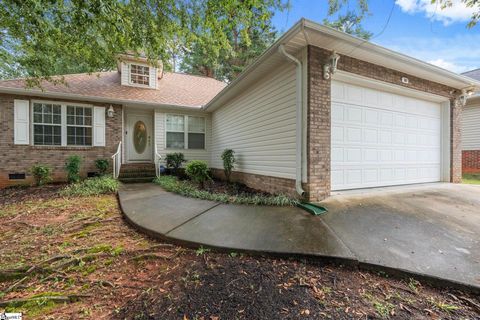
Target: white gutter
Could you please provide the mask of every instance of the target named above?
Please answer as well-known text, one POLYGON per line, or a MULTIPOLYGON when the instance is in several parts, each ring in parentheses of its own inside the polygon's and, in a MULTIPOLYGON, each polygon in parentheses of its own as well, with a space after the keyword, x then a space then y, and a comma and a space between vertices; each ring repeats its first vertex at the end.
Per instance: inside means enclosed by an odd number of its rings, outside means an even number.
POLYGON ((303 113, 303 95, 302 72, 302 63, 298 59, 291 55, 286 52, 283 43, 278 48, 279 52, 282 54, 288 59, 296 64, 296 172, 295 187, 297 192, 300 196, 304 196, 305 192, 302 187, 302 153, 303 113))

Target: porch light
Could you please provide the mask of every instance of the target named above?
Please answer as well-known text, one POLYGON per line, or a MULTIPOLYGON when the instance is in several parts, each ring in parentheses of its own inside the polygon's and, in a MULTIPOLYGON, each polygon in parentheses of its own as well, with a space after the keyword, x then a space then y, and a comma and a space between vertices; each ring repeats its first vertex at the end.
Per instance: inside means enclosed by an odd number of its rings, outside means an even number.
POLYGON ((114 116, 114 112, 115 113, 112 105, 110 105, 109 109, 107 111, 107 115, 110 119, 111 118, 114 116))
POLYGON ((468 97, 472 96, 474 93, 475 92, 474 89, 470 88, 466 88, 468 89, 462 89, 462 91, 458 98, 462 106, 463 106, 466 104, 468 97))
POLYGON ((329 57, 323 67, 323 76, 325 80, 329 80, 334 73, 336 72, 337 68, 337 64, 340 57, 336 52, 337 51, 333 51, 333 52, 329 57))

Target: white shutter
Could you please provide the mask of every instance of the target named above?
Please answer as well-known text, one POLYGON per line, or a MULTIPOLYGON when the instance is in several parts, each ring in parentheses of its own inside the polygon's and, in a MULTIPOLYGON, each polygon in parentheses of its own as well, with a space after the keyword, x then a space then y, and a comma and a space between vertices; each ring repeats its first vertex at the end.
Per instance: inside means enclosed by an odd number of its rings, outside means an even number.
POLYGON ((29 145, 29 126, 30 128, 29 119, 29 100, 16 100, 15 98, 14 103, 14 144, 23 145, 29 145))
POLYGON ((149 87, 155 89, 157 88, 157 68, 150 66, 149 69, 149 87))
POLYGON ((94 138, 93 145, 96 146, 105 146, 106 142, 105 131, 105 107, 94 107, 93 128, 93 140, 94 138))

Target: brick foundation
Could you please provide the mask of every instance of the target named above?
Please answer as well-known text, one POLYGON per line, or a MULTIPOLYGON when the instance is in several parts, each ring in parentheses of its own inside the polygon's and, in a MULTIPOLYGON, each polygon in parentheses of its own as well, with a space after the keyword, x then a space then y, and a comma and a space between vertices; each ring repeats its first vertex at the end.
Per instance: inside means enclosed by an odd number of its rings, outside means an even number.
POLYGON ((462 172, 465 173, 480 173, 480 150, 464 150, 466 151, 462 151, 462 172))
MULTIPOLYGON (((322 67, 331 52, 318 47, 308 46, 307 103, 307 121, 308 131, 307 138, 308 182, 305 187, 310 201, 321 201, 330 195, 330 158, 331 130, 330 126, 331 108, 331 80, 323 80, 323 72, 322 67)), ((461 137, 460 126, 462 106, 455 102, 453 94, 457 92, 453 88, 394 70, 350 57, 341 55, 337 69, 377 80, 425 92, 442 96, 452 101, 450 124, 451 138, 450 144, 451 156, 451 182, 461 182, 461 149, 460 145, 461 137), (409 83, 405 84, 400 81, 403 76, 409 78, 409 83)))
MULTIPOLYGON (((86 176, 88 172, 92 172, 96 171, 94 161, 101 158, 108 159, 111 163, 111 155, 115 152, 122 135, 122 106, 114 106, 115 114, 113 118, 106 117, 106 147, 69 147, 14 145, 14 119, 14 99, 31 100, 46 100, 38 97, 31 97, 11 95, 0 95, 0 187, 21 184, 29 184, 34 182, 29 170, 33 165, 38 164, 48 165, 52 168, 54 181, 64 181, 66 177, 64 166, 66 159, 71 155, 78 155, 82 157, 82 167, 81 172, 82 176, 86 176), (26 173, 26 180, 10 180, 8 175, 13 173, 26 173)), ((107 107, 111 104, 101 104, 95 103, 96 106, 102 106, 107 107)), ((67 100, 58 100, 64 102, 67 100)), ((54 99, 47 99, 51 101, 54 99)))
MULTIPOLYGON (((254 189, 261 190, 274 194, 284 194, 288 195, 292 197, 298 197, 295 188, 295 180, 275 177, 253 174, 233 171, 231 176, 231 180, 233 181, 242 183, 254 189)), ((213 176, 220 179, 225 179, 224 171, 221 169, 213 169, 212 167, 211 171, 213 176)))

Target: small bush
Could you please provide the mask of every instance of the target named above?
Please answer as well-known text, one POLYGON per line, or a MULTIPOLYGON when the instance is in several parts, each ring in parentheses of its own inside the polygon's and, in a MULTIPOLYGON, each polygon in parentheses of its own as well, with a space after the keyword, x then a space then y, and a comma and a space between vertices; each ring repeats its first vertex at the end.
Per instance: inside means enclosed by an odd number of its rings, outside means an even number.
POLYGON ((205 161, 197 160, 191 160, 193 161, 188 162, 185 169, 186 174, 195 182, 199 184, 200 188, 203 189, 204 187, 204 182, 207 180, 211 179, 209 175, 209 171, 207 163, 205 161))
POLYGON ((169 168, 173 169, 173 173, 176 175, 178 171, 179 168, 181 167, 182 163, 186 162, 185 158, 183 153, 171 153, 166 155, 165 160, 167 168, 169 168))
POLYGON ((52 171, 50 167, 43 165, 34 165, 30 170, 34 178, 36 185, 39 186, 49 183, 52 179, 51 177, 51 173, 52 171))
POLYGON ((224 173, 225 173, 226 181, 230 183, 230 177, 236 161, 234 153, 236 153, 231 149, 225 149, 222 154, 221 157, 223 161, 224 173))
POLYGON ((118 181, 109 176, 103 176, 101 177, 90 178, 77 183, 72 184, 66 187, 61 191, 61 195, 66 196, 88 196, 104 194, 113 193, 117 192, 119 185, 118 181))
POLYGON ((284 195, 257 195, 253 196, 249 195, 240 195, 234 196, 224 193, 212 193, 205 190, 200 190, 193 184, 187 181, 179 181, 175 176, 160 176, 153 181, 162 187, 167 191, 179 194, 183 196, 225 203, 256 205, 281 206, 296 206, 299 202, 297 200, 284 195))
POLYGON ((98 159, 96 160, 95 161, 95 165, 98 171, 98 172, 101 176, 105 175, 108 169, 109 165, 109 161, 106 159, 98 159))
POLYGON ((67 178, 68 182, 73 183, 79 182, 80 180, 80 173, 81 157, 77 155, 72 155, 70 156, 69 156, 65 165, 65 169, 67 172, 67 178))

